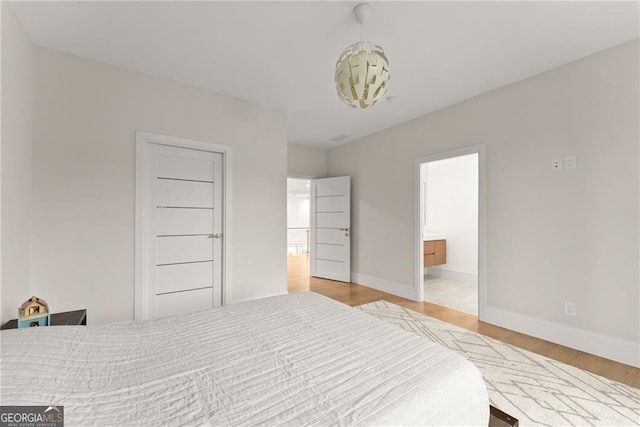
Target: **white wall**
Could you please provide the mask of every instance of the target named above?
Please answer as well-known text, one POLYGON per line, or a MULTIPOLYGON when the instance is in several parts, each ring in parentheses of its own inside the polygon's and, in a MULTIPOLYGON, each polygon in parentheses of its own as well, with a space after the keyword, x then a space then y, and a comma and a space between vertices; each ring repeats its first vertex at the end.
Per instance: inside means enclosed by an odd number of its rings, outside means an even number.
POLYGON ((189 86, 176 84, 139 73, 43 48, 36 47, 34 53, 33 200, 32 287, 34 293, 46 299, 56 312, 87 307, 89 324, 133 319, 134 273, 134 193, 135 131, 139 130, 233 146, 232 185, 232 267, 231 302, 286 292, 286 178, 287 172, 286 119, 283 113, 232 98, 213 94, 189 86))
POLYGON ((310 203, 308 196, 294 196, 288 195, 288 214, 287 218, 288 223, 288 227, 309 227, 310 217, 309 207, 310 203))
POLYGON ((297 176, 313 178, 321 178, 327 176, 327 150, 318 148, 294 144, 288 144, 287 163, 288 172, 289 176, 297 176))
POLYGON ((477 277, 478 270, 478 153, 426 163, 422 165, 424 170, 424 181, 426 186, 425 203, 426 231, 443 233, 446 237, 447 243, 447 263, 439 267, 430 268, 429 270, 443 270, 477 277))
POLYGON ((1 55, 2 67, 1 86, 2 100, 1 129, 1 220, 2 240, 1 262, 0 323, 16 317, 18 305, 30 297, 30 250, 32 205, 31 200, 32 106, 32 73, 33 45, 24 32, 9 3, 4 0, 1 4, 1 55))
POLYGON ((361 139, 329 151, 329 174, 352 176, 353 211, 352 268, 355 272, 407 287, 413 283, 413 161, 418 157, 486 143, 487 169, 487 299, 490 321, 510 328, 640 366, 640 278, 638 261, 640 248, 639 151, 639 42, 635 40, 361 139), (567 155, 577 155, 578 169, 571 171, 551 172, 550 159, 567 155), (563 301, 577 302, 577 317, 563 316, 563 301))
POLYGON ((310 222, 310 201, 309 196, 299 196, 288 195, 287 200, 287 224, 288 230, 287 245, 300 245, 304 246, 306 251, 307 241, 307 232, 303 228, 309 228, 310 222))

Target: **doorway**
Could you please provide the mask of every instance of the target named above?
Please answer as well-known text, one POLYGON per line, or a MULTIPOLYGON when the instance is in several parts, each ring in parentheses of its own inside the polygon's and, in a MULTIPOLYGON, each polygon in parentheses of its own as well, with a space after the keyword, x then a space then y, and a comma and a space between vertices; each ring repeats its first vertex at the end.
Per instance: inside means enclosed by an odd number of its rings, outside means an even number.
POLYGON ((288 177, 287 182, 287 267, 288 278, 294 276, 298 278, 306 277, 307 286, 311 277, 327 279, 347 283, 351 282, 350 246, 351 176, 310 179, 288 177))
POLYGON ((478 300, 477 294, 478 224, 478 153, 476 153, 423 163, 421 167, 423 216, 423 227, 425 282, 424 300, 436 304, 477 316, 478 300), (429 259, 429 243, 434 241, 434 260, 429 259))
POLYGON ((228 228, 227 209, 230 203, 230 147, 143 132, 136 132, 135 298, 134 315, 136 320, 153 318, 223 305, 226 299, 229 258, 226 249, 229 243, 227 233, 228 228))
POLYGON ((308 290, 309 266, 310 240, 310 206, 311 180, 304 178, 287 178, 287 261, 288 277, 293 277, 297 278, 295 289, 289 289, 289 292, 303 290, 308 290))
POLYGON ((310 179, 287 178, 287 254, 294 256, 309 255, 310 198, 310 179))
POLYGON ((415 202, 416 206, 415 241, 416 262, 415 283, 416 299, 446 307, 482 318, 486 307, 485 294, 485 167, 484 145, 418 158, 415 163, 416 185, 415 202))

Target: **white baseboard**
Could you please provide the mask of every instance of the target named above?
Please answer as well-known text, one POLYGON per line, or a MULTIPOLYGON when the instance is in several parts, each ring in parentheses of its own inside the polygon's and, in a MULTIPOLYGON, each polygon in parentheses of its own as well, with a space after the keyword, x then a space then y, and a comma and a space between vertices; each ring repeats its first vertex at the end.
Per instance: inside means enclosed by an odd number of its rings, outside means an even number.
POLYGON ((358 273, 352 272, 351 277, 352 282, 381 291, 412 300, 415 300, 415 291, 413 286, 409 286, 366 275, 358 273))
POLYGON ((478 283, 478 275, 471 273, 439 267, 429 267, 424 269, 424 275, 429 274, 438 277, 469 282, 478 283))
POLYGON ((485 322, 499 326, 565 346, 632 366, 640 368, 640 344, 583 330, 569 326, 547 321, 492 307, 487 307, 485 322))

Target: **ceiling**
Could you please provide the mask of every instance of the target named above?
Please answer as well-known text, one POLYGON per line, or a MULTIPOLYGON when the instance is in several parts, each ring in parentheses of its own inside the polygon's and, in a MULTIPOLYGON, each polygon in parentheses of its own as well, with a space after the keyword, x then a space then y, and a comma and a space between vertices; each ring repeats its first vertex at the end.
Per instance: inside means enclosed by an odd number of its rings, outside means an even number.
POLYGON ((397 1, 373 2, 373 13, 364 28, 365 38, 384 47, 390 62, 391 78, 389 94, 398 98, 394 103, 382 102, 370 109, 356 110, 343 105, 337 97, 333 80, 336 60, 346 46, 360 39, 360 28, 350 12, 357 2, 150 2, 12 2, 14 9, 25 30, 35 44, 135 70, 278 109, 287 113, 289 142, 326 148, 341 144, 445 107, 632 39, 639 36, 639 2, 576 1, 570 2, 482 2, 401 2, 397 1), (338 143, 330 140, 337 135, 348 135, 338 143))

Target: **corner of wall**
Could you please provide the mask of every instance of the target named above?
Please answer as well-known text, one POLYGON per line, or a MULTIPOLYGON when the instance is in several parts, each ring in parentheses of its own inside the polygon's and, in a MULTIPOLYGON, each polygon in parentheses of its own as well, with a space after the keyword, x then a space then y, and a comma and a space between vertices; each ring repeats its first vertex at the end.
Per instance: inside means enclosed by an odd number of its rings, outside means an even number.
POLYGON ((328 173, 328 150, 320 148, 289 143, 287 146, 287 175, 314 178, 319 178, 326 177, 328 173))

